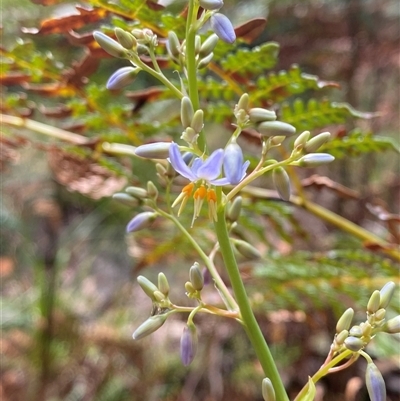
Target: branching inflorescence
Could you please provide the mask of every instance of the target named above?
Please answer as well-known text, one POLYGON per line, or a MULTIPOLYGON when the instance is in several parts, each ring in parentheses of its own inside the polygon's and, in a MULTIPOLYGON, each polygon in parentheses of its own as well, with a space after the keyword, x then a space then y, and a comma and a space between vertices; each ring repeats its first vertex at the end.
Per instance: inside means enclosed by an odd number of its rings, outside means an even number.
MULTIPOLYGON (((150 227, 156 218, 166 218, 173 222, 192 245, 213 280, 225 307, 221 308, 203 302, 204 274, 198 262, 193 263, 185 287, 187 296, 197 302, 195 307, 184 307, 173 304, 169 297, 169 283, 164 273, 159 273, 157 286, 142 275, 138 277, 138 282, 153 304, 151 316, 135 330, 132 337, 137 340, 151 334, 162 326, 170 315, 177 313, 189 314, 181 340, 181 358, 184 365, 189 365, 195 357, 198 339, 194 318, 197 313, 207 313, 235 319, 243 325, 259 359, 266 376, 262 384, 262 395, 267 401, 288 399, 274 361, 252 311, 236 264, 235 251, 250 259, 262 257, 258 249, 246 241, 230 238, 231 230, 237 223, 242 205, 241 190, 268 172, 272 172, 273 182, 280 197, 286 202, 291 196, 290 178, 286 170, 287 166, 312 167, 331 163, 334 159, 331 155, 317 152, 330 138, 330 134, 325 132, 311 138, 308 131, 300 133, 294 142, 291 153, 279 162, 269 157, 271 149, 279 147, 289 137, 296 135, 295 127, 278 119, 275 111, 259 107, 253 107, 251 94, 243 93, 232 112, 234 119, 234 131, 224 147, 209 152, 206 127, 197 88, 197 71, 210 65, 219 39, 229 44, 235 42, 235 31, 229 19, 219 11, 223 5, 222 0, 189 0, 186 37, 181 40, 172 30, 166 35, 165 52, 180 74, 180 87, 177 86, 166 77, 157 62, 156 49, 159 45, 158 37, 149 29, 135 29, 131 32, 115 28, 116 41, 101 32, 95 32, 94 37, 101 47, 112 56, 128 60, 132 64, 116 71, 108 80, 107 88, 111 90, 120 89, 132 83, 141 71, 147 72, 164 84, 181 102, 180 116, 183 130, 177 142, 160 142, 138 146, 135 152, 138 157, 154 160, 157 172, 169 195, 175 177, 179 175, 188 181, 173 201, 164 208, 158 204, 158 190, 153 182, 149 182, 146 188, 128 187, 125 192, 116 194, 114 198, 130 205, 142 204, 146 210, 134 216, 127 226, 127 234, 150 227), (199 246, 187 227, 178 220, 189 201, 195 203, 191 226, 200 218, 203 204, 207 204, 209 220, 214 226, 218 241, 209 255, 199 246), (259 134, 260 146, 259 162, 251 167, 237 141, 244 129, 253 129, 259 134), (214 257, 217 252, 221 253, 233 292, 222 279, 214 264, 214 257), (213 32, 203 42, 197 32, 208 22, 213 32), (141 59, 144 55, 151 60, 150 66, 141 59)), ((326 361, 298 395, 296 400, 313 400, 315 392, 315 383, 324 375, 346 368, 362 355, 367 361, 366 382, 371 401, 385 400, 385 385, 380 373, 364 349, 378 332, 395 333, 400 332, 400 316, 385 321, 386 309, 396 286, 390 281, 380 290, 373 293, 368 304, 366 322, 351 327, 354 310, 349 308, 338 321, 336 333, 326 361)))

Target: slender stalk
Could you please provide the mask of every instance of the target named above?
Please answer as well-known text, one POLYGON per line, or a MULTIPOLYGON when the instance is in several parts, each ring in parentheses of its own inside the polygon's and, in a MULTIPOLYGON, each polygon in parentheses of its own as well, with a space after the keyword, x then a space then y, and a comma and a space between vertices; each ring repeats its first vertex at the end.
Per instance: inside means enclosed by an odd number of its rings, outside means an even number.
POLYGON ((218 221, 215 222, 215 227, 220 247, 221 252, 239 308, 244 327, 248 337, 252 344, 265 374, 271 381, 274 387, 277 401, 288 401, 289 399, 287 395, 274 360, 252 310, 238 267, 232 248, 230 241, 225 219, 225 211, 222 207, 218 213, 218 221))

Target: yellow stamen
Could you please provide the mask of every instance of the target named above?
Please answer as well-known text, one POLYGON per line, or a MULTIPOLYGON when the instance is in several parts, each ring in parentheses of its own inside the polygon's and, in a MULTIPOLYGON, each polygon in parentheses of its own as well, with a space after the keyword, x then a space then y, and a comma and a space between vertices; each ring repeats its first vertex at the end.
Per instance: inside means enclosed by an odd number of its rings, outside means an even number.
POLYGON ((215 191, 212 189, 208 189, 207 194, 208 207, 209 215, 210 220, 218 221, 217 214, 217 197, 215 191))
POLYGON ((192 226, 193 226, 194 220, 199 216, 204 199, 206 197, 207 191, 204 185, 201 185, 194 193, 193 197, 194 199, 194 213, 192 222, 192 226))
POLYGON ((175 200, 172 205, 172 207, 174 207, 181 202, 180 209, 179 207, 178 213, 178 217, 181 213, 192 193, 194 187, 194 183, 189 183, 183 188, 181 193, 175 200))

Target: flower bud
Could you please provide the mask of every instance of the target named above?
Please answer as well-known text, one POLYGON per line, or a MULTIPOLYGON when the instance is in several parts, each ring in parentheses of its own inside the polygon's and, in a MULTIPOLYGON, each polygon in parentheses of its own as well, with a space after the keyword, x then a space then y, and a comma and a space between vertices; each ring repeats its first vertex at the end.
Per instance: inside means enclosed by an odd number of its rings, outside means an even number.
POLYGON ((344 330, 349 330, 352 320, 354 316, 354 311, 352 308, 348 308, 342 315, 339 319, 336 326, 336 332, 339 333, 344 330))
POLYGON ((342 345, 347 337, 348 337, 349 333, 347 330, 343 330, 335 337, 335 341, 338 345, 342 345))
POLYGON ((387 333, 393 334, 400 333, 400 315, 397 316, 387 321, 383 326, 383 331, 387 333))
POLYGON ((182 133, 181 138, 183 140, 189 144, 195 143, 198 137, 198 133, 191 127, 187 127, 182 133))
POLYGON ((262 257, 261 253, 254 247, 247 242, 242 240, 240 240, 234 239, 234 244, 239 253, 248 259, 252 260, 259 259, 262 257))
POLYGON ((295 149, 299 147, 303 148, 310 136, 310 132, 309 131, 305 131, 299 135, 294 142, 294 147, 295 149))
POLYGON ((180 43, 178 38, 175 32, 173 31, 169 31, 168 33, 167 46, 167 51, 171 54, 172 58, 179 58, 180 52, 180 43))
POLYGON ((311 139, 305 144, 304 149, 306 152, 311 153, 315 152, 330 139, 331 135, 329 132, 324 132, 317 135, 311 139))
POLYGON ((227 213, 227 218, 230 222, 234 222, 237 221, 240 215, 242 204, 242 198, 241 196, 237 196, 232 202, 229 207, 227 213))
POLYGON ((285 136, 273 136, 271 139, 271 144, 275 146, 278 146, 282 144, 283 142, 287 137, 285 136))
POLYGON ((163 315, 158 315, 152 316, 149 318, 136 329, 132 336, 134 340, 138 340, 154 332, 160 328, 165 322, 167 318, 168 314, 161 314, 163 315))
POLYGON ((275 401, 276 399, 274 388, 270 379, 268 378, 264 378, 262 382, 262 394, 264 401, 275 401))
POLYGON ((190 269, 189 273, 190 281, 194 290, 199 291, 203 290, 204 282, 204 278, 202 272, 199 267, 199 264, 196 262, 190 269))
POLYGON ((211 53, 212 53, 215 48, 217 44, 219 39, 217 35, 216 34, 212 34, 204 41, 200 48, 199 54, 202 58, 207 56, 211 53))
POLYGON ((136 201, 138 200, 133 197, 125 193, 116 193, 111 197, 114 199, 125 205, 130 206, 137 206, 138 202, 136 201))
POLYGON ((296 128, 289 124, 279 121, 266 121, 261 123, 257 127, 257 131, 263 136, 269 137, 274 136, 293 136, 296 132, 296 128))
POLYGON ((146 199, 148 198, 148 195, 147 190, 144 189, 140 187, 136 187, 130 186, 125 189, 125 192, 139 200, 146 199))
POLYGON ((249 111, 249 118, 252 123, 260 123, 266 121, 272 121, 276 120, 277 117, 275 112, 273 111, 261 108, 251 108, 249 111))
POLYGON ((331 163, 335 158, 332 155, 323 153, 311 153, 306 155, 299 159, 298 164, 299 166, 312 168, 331 163))
POLYGON ((159 176, 163 178, 166 176, 167 171, 165 167, 165 166, 160 163, 156 163, 155 168, 156 166, 156 170, 159 176))
POLYGON ((181 338, 180 347, 180 354, 182 362, 184 366, 188 366, 193 360, 197 351, 198 340, 196 327, 194 325, 190 325, 185 327, 181 338))
POLYGON ((157 142, 138 146, 135 150, 135 154, 140 157, 144 158, 155 159, 165 159, 169 157, 169 150, 171 143, 169 142, 157 142))
POLYGON ((164 273, 160 272, 158 275, 158 287, 159 291, 163 293, 166 296, 168 296, 170 287, 169 288, 169 283, 164 273))
POLYGON ((361 339, 357 337, 350 336, 345 339, 344 344, 349 351, 357 352, 363 348, 364 347, 364 343, 361 339))
POLYGON ((155 284, 154 284, 144 276, 141 275, 137 277, 137 281, 140 286, 145 293, 154 301, 155 301, 154 293, 159 290, 155 284))
POLYGON ((379 309, 380 301, 380 291, 377 290, 373 292, 368 302, 367 306, 367 310, 369 314, 373 314, 379 309))
POLYGON ((111 55, 115 57, 121 58, 126 57, 127 54, 127 50, 123 47, 119 43, 102 32, 98 31, 94 31, 93 36, 96 41, 100 46, 101 48, 111 55))
POLYGON ((290 179, 287 173, 283 167, 278 167, 273 170, 273 182, 276 189, 281 199, 285 201, 289 201, 291 194, 290 179))
POLYGON ((366 370, 366 384, 369 396, 371 401, 386 401, 386 388, 384 380, 379 370, 374 363, 368 363, 366 370))
POLYGON ((161 291, 157 290, 158 291, 154 291, 153 295, 156 302, 160 303, 161 302, 165 301, 165 296, 161 291))
POLYGON ((240 110, 242 109, 243 110, 247 111, 249 106, 249 95, 246 93, 244 93, 240 98, 236 106, 237 109, 240 110))
POLYGON ((190 127, 191 122, 194 116, 194 112, 192 103, 189 97, 185 96, 181 99, 181 121, 184 128, 190 127))
POLYGON ((362 337, 363 335, 363 331, 361 327, 362 326, 356 325, 350 328, 349 335, 355 337, 362 337))
POLYGON ((231 184, 235 185, 239 183, 243 179, 248 166, 250 162, 246 160, 246 163, 243 163, 243 153, 241 147, 236 143, 231 143, 226 146, 224 153, 223 166, 225 175, 231 184))
POLYGON ((147 184, 147 189, 148 197, 151 199, 156 200, 158 196, 158 190, 157 188, 152 181, 148 181, 147 184))
POLYGON ((393 296, 394 292, 396 286, 394 282, 389 282, 384 285, 384 286, 380 291, 380 303, 379 307, 382 308, 387 308, 393 296))
POLYGON ((137 45, 137 41, 135 37, 130 33, 118 27, 114 29, 114 31, 117 38, 120 44, 125 48, 129 50, 135 48, 137 45))
POLYGON ((114 72, 110 77, 107 82, 106 87, 109 90, 117 90, 121 89, 130 84, 134 81, 137 75, 141 70, 140 68, 136 67, 123 67, 114 72))
POLYGON ((198 65, 198 69, 200 69, 204 68, 209 64, 212 59, 214 55, 214 53, 212 52, 210 53, 199 61, 198 65))
POLYGON ((385 317, 386 313, 386 309, 380 308, 381 309, 377 309, 379 310, 375 312, 375 321, 376 323, 383 320, 385 317))
POLYGON ((199 53, 201 46, 201 37, 198 35, 196 35, 195 38, 194 46, 196 55, 199 53))
POLYGON ((200 133, 203 128, 204 124, 203 122, 204 118, 204 114, 203 110, 199 109, 200 110, 196 110, 191 121, 190 126, 196 133, 200 133))
POLYGON ((145 228, 147 228, 151 226, 157 216, 157 213, 151 212, 142 212, 135 216, 128 224, 126 230, 127 233, 135 232, 145 228))
POLYGON ((211 10, 213 11, 222 8, 223 4, 224 4, 222 0, 199 0, 199 2, 200 6, 206 10, 211 10))
POLYGON ((232 24, 230 20, 224 15, 219 13, 216 13, 211 16, 210 23, 211 21, 211 27, 215 34, 223 41, 227 43, 231 44, 236 40, 236 35, 232 24))
POLYGON ((196 292, 196 291, 193 287, 192 283, 189 281, 188 280, 185 284, 185 288, 187 292, 187 294, 188 296, 196 292))
POLYGON ((364 322, 360 324, 360 328, 361 327, 363 332, 363 336, 368 337, 370 337, 372 332, 372 327, 370 323, 368 322, 364 322))

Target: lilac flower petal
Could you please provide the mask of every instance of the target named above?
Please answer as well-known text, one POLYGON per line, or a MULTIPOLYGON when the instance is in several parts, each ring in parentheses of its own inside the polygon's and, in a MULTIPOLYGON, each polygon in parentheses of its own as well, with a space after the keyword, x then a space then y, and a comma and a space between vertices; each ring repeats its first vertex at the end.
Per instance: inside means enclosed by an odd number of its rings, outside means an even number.
POLYGON ((141 230, 141 229, 149 227, 157 216, 157 214, 153 212, 142 212, 135 216, 128 224, 126 228, 126 232, 129 233, 141 230))
POLYGON ((209 183, 215 186, 222 186, 231 184, 231 183, 228 178, 224 177, 213 180, 209 180, 209 183))
POLYGON ((197 177, 200 179, 204 179, 208 181, 215 180, 220 174, 223 161, 224 153, 223 149, 218 149, 213 152, 203 164, 198 168, 197 173, 197 177))
POLYGON ((210 20, 212 29, 219 38, 225 42, 230 44, 234 42, 236 38, 235 32, 231 22, 224 14, 216 13, 212 15, 210 20))
POLYGON ((241 149, 239 145, 235 143, 231 143, 226 147, 224 155, 224 159, 223 163, 225 176, 227 177, 231 184, 237 184, 241 181, 243 173, 242 174, 243 160, 243 154, 241 149))
POLYGON ((193 174, 197 176, 198 169, 203 165, 203 163, 202 159, 197 157, 193 162, 191 168, 191 172, 192 170, 193 174))
POLYGON ((137 74, 137 68, 131 67, 123 67, 114 72, 109 79, 106 85, 107 89, 112 90, 118 90, 128 85, 134 81, 137 74))
POLYGON ((186 164, 184 161, 179 149, 178 145, 176 143, 172 143, 169 149, 169 153, 170 157, 169 159, 171 164, 175 171, 176 171, 184 177, 191 181, 195 181, 196 177, 191 170, 186 164))

